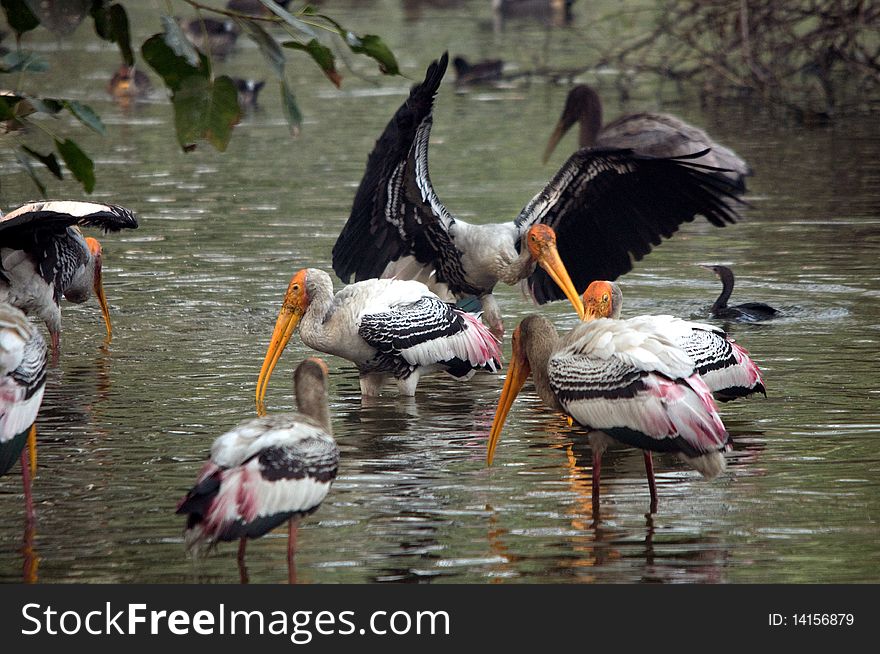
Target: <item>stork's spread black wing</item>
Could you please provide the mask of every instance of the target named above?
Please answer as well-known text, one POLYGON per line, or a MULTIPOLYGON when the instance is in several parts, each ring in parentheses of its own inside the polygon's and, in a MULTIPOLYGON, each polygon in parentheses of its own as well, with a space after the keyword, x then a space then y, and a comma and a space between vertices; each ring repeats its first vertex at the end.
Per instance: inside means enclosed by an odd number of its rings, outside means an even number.
MULTIPOLYGON (((736 220, 734 185, 730 180, 718 176, 719 169, 688 161, 704 152, 684 157, 656 158, 626 150, 601 148, 583 148, 572 155, 546 186, 522 211, 515 221, 521 235, 534 223, 544 223, 556 230, 559 253, 578 291, 582 292, 590 282, 598 279, 613 280, 632 269, 634 260, 639 260, 664 239, 672 236, 683 222, 690 222, 698 215, 704 215, 712 225, 721 227, 736 220)), ((529 277, 529 289, 538 304, 565 298, 564 294, 541 267, 529 277)))
POLYGON ((367 166, 354 200, 350 216, 334 246, 332 256, 333 268, 339 278, 346 282, 380 277, 388 264, 409 255, 435 270, 437 281, 447 283, 453 292, 460 290, 476 293, 467 289, 459 253, 451 239, 448 229, 456 220, 436 196, 428 172, 428 142, 433 119, 432 112, 434 99, 447 67, 449 55, 445 54, 429 66, 424 82, 413 87, 408 98, 391 119, 368 158, 367 166))
POLYGON ((76 225, 84 227, 98 227, 107 232, 113 232, 128 228, 136 228, 138 224, 134 213, 122 206, 76 201, 46 201, 28 203, 0 217, 0 233, 4 238, 15 233, 31 231, 63 231, 69 226, 76 225))

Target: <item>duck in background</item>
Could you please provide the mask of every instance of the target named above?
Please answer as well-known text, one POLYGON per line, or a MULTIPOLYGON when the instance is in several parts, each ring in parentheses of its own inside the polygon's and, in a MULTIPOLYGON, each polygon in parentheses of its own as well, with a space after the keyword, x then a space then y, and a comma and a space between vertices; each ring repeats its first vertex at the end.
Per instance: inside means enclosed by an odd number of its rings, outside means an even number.
POLYGON ((722 280, 722 291, 710 309, 711 317, 744 322, 756 322, 771 319, 781 314, 778 310, 764 303, 758 302, 750 302, 728 307, 727 303, 733 291, 734 285, 734 275, 731 269, 722 265, 700 265, 705 268, 713 271, 722 280))
POLYGON ((107 91, 117 103, 126 108, 130 106, 133 101, 144 99, 152 90, 152 84, 147 74, 135 67, 122 63, 108 82, 107 91))

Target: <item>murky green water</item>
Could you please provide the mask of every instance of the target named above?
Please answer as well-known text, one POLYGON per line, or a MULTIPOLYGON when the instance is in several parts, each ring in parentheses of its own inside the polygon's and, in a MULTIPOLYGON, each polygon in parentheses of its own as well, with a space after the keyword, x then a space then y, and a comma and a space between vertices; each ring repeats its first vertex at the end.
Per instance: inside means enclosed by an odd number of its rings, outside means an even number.
MULTIPOLYGON (((621 449, 605 455, 601 524, 591 517, 589 447, 528 390, 511 412, 493 468, 484 467, 485 442, 503 379, 486 375, 463 385, 441 377, 424 379, 415 400, 390 396, 362 402, 352 365, 330 358, 334 425, 343 456, 338 480, 322 509, 302 525, 298 558, 299 580, 311 583, 394 581, 513 582, 880 582, 880 455, 880 393, 877 386, 880 297, 877 258, 880 247, 880 131, 872 118, 821 128, 797 127, 737 106, 702 113, 696 105, 667 103, 662 107, 704 127, 747 158, 756 170, 742 223, 719 231, 702 223, 687 226, 622 280, 628 312, 702 317, 719 289, 714 277, 694 262, 729 262, 739 275, 735 300, 762 300, 782 309, 786 316, 769 324, 727 326, 765 371, 769 397, 721 406, 722 416, 736 443, 727 474, 709 483, 671 459, 657 459, 660 512, 646 519, 648 497, 640 452, 621 449)), ((94 105, 110 128, 107 139, 76 134, 99 163, 96 198, 125 204, 140 214, 139 231, 105 237, 105 283, 114 321, 114 341, 106 348, 98 306, 65 306, 61 365, 51 372, 40 417, 40 469, 35 484, 38 518, 33 544, 43 582, 237 582, 233 544, 196 564, 185 555, 175 504, 192 483, 214 437, 253 413, 254 385, 289 275, 305 265, 329 269, 329 251, 345 220, 370 147, 408 90, 409 80, 348 77, 339 92, 299 60, 291 72, 307 122, 299 139, 287 139, 275 89, 266 89, 262 110, 246 118, 223 156, 205 148, 184 156, 174 144, 170 109, 160 97, 126 114, 102 94, 118 57, 109 47, 94 48, 84 26, 72 41, 42 45, 49 58, 60 47, 72 68, 45 81, 94 105)), ((513 217, 575 145, 567 139, 549 167, 539 165, 540 153, 567 89, 541 83, 455 94, 450 76, 439 95, 432 146, 432 177, 442 200, 468 220, 489 221, 513 217)), ((548 31, 530 23, 512 23, 495 33, 483 2, 463 2, 454 10, 390 1, 325 4, 358 30, 385 35, 413 80, 444 48, 474 56, 505 56, 524 69, 545 58, 562 67, 591 56, 589 40, 611 36, 591 26, 586 5, 573 29, 548 31)), ((21 580, 24 520, 19 476, 0 478, 0 581, 21 580)), ((249 572, 254 582, 285 581, 285 533, 279 532, 249 546, 249 572)), ((292 408, 290 372, 309 351, 295 339, 283 357, 268 393, 270 410, 292 408)), ((12 207, 35 196, 27 181, 3 160, 2 205, 12 207)), ((255 48, 245 43, 221 69, 240 76, 265 71, 255 48)), ((498 288, 510 327, 535 309, 512 288, 498 288)), ((565 304, 541 308, 562 327, 576 321, 565 304)), ((658 106, 653 89, 645 88, 628 109, 658 106)), ((70 183, 50 186, 55 196, 78 196, 70 183)), ((609 118, 621 112, 606 82, 609 118)), ((142 40, 154 27, 137 19, 136 35, 142 40)))

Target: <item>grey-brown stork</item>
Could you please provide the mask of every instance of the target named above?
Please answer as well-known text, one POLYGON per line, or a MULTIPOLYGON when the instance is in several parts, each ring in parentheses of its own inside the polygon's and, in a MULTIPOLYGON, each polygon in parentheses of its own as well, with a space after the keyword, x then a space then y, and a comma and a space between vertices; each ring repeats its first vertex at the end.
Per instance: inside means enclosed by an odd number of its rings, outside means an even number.
POLYGON ((45 201, 28 203, 0 217, 0 302, 6 302, 44 321, 51 337, 53 360, 57 361, 60 343, 61 315, 60 301, 62 296, 74 303, 86 302, 93 291, 101 307, 109 341, 112 336, 112 326, 102 281, 102 247, 96 239, 83 236, 79 227, 97 227, 109 232, 138 227, 136 217, 131 211, 121 206, 75 201, 45 201))
POLYGON ((36 325, 30 322, 21 311, 7 303, 0 303, 0 475, 5 474, 20 457, 21 462, 27 519, 32 522, 34 515, 31 491, 31 478, 36 466, 36 431, 34 425, 43 397, 46 377, 47 346, 36 325), (30 464, 25 454, 26 442, 30 452, 30 464))
POLYGON ((751 167, 732 150, 715 142, 705 131, 669 114, 655 113, 640 113, 624 115, 603 126, 603 115, 601 99, 593 88, 582 84, 574 87, 569 91, 564 108, 544 151, 542 162, 546 163, 559 141, 576 122, 579 126, 579 147, 627 148, 641 154, 657 157, 677 157, 703 151, 704 155, 692 161, 726 170, 721 174, 733 182, 738 193, 746 191, 745 178, 753 173, 751 167))
POLYGON ((729 438, 706 385, 699 376, 690 357, 667 336, 650 325, 631 320, 596 319, 579 325, 566 335, 560 336, 551 322, 538 314, 524 318, 513 333, 513 352, 488 441, 487 462, 491 465, 505 420, 516 397, 530 375, 538 393, 547 406, 561 412, 586 429, 593 454, 592 490, 595 516, 599 514, 599 491, 602 455, 610 443, 619 442, 643 449, 651 499, 651 513, 656 512, 658 503, 651 451, 672 452, 710 480, 725 469, 724 451, 729 450, 729 438))
POLYGON ((703 265, 701 266, 713 271, 720 279, 722 283, 722 291, 711 307, 709 313, 715 318, 745 322, 754 322, 771 319, 779 315, 780 311, 765 303, 759 302, 750 302, 729 306, 728 301, 732 294, 734 286, 734 273, 729 267, 721 265, 703 265))
POLYGON ((415 86, 387 126, 370 155, 348 219, 333 248, 333 269, 342 281, 387 277, 424 281, 444 299, 476 297, 482 301, 483 318, 497 336, 504 333, 500 310, 491 292, 499 281, 512 285, 526 279, 529 292, 538 304, 564 298, 564 293, 543 268, 538 267, 526 242, 533 226, 542 224, 556 230, 559 252, 580 292, 594 279, 613 279, 632 269, 633 259, 638 260, 700 213, 718 227, 735 221, 731 182, 714 174, 712 170, 683 158, 661 159, 618 149, 583 149, 574 154, 512 222, 473 225, 454 216, 440 201, 433 188, 428 170, 428 150, 434 100, 449 60, 446 54, 429 66, 424 82, 415 86))
POLYGON ((501 351, 497 340, 476 317, 445 302, 418 281, 371 279, 346 286, 334 295, 331 277, 322 270, 309 268, 298 271, 290 281, 261 370, 256 390, 257 413, 264 413, 264 400, 270 375, 297 326, 304 344, 318 351, 338 356, 353 362, 359 370, 362 396, 376 396, 389 378, 395 378, 400 395, 413 396, 420 377, 431 372, 444 371, 455 377, 467 379, 478 369, 498 370, 501 366, 501 351))
MULTIPOLYGON (((652 324, 660 331, 668 336, 691 357, 698 373, 713 393, 714 399, 724 402, 758 393, 767 394, 762 373, 745 349, 720 328, 707 324, 683 320, 670 315, 639 316, 633 320, 652 324)), ((623 297, 619 284, 602 280, 592 282, 583 295, 585 319, 605 318, 620 319, 623 297)))
POLYGON ((339 452, 333 437, 329 411, 327 365, 319 359, 309 358, 300 363, 294 374, 294 387, 298 413, 277 414, 248 420, 216 439, 212 445, 210 460, 203 468, 196 484, 178 504, 177 514, 188 514, 185 535, 186 548, 201 552, 220 541, 239 540, 238 559, 242 582, 247 581, 244 559, 247 539, 259 537, 288 521, 288 575, 290 583, 296 583, 295 556, 298 524, 302 518, 316 511, 327 495, 337 473, 339 452))

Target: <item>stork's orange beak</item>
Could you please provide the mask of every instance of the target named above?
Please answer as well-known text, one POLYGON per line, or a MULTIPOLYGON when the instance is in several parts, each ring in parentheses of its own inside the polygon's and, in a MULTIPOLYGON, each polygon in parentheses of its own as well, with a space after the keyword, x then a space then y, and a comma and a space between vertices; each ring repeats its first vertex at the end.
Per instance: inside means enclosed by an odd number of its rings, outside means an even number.
POLYGON ((265 415, 265 396, 269 379, 283 351, 300 321, 307 307, 307 299, 305 291, 305 271, 301 271, 292 278, 285 296, 284 302, 278 316, 273 333, 260 373, 256 389, 256 410, 258 415, 265 415))
POLYGON ((574 308, 580 318, 584 320, 584 313, 583 302, 560 257, 556 244, 556 235, 552 228, 543 224, 536 224, 530 228, 527 234, 527 245, 534 259, 548 274, 563 292, 574 308))
POLYGON ((95 260, 93 284, 93 290, 101 308, 107 331, 107 335, 106 342, 109 343, 112 339, 112 327, 109 308, 103 286, 102 277, 102 248, 99 242, 95 239, 91 237, 86 237, 85 240, 90 251, 95 260))
POLYGON ((37 468, 37 435, 36 422, 30 428, 27 439, 27 444, 29 452, 29 459, 31 475, 35 475, 37 468))
POLYGON ((487 466, 492 464, 495 450, 500 439, 501 432, 507 416, 515 399, 527 380, 531 371, 529 362, 522 345, 520 327, 518 326, 513 333, 512 339, 513 353, 507 369, 507 374, 491 428, 487 449, 487 466))

